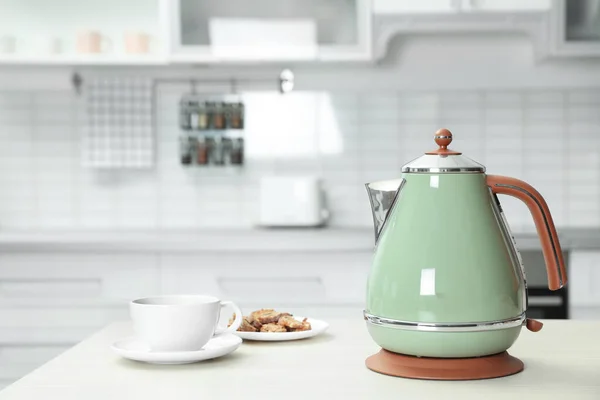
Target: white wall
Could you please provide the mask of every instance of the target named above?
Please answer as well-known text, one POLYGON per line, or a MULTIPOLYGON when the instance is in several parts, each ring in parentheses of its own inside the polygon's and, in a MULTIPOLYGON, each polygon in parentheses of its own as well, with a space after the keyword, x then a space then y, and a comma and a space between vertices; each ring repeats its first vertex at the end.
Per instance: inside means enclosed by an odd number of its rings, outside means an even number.
MULTIPOLYGON (((69 71, 62 69, 4 69, 0 77, 0 227, 5 228, 156 228, 160 229, 217 226, 250 226, 256 206, 258 177, 266 173, 319 173, 325 178, 333 210, 333 226, 370 226, 370 216, 363 184, 367 181, 397 176, 401 165, 435 146, 430 137, 442 125, 452 130, 456 138, 452 146, 488 167, 488 172, 513 176, 527 180, 545 194, 558 226, 600 226, 600 142, 600 63, 586 60, 534 61, 530 43, 524 37, 486 36, 422 37, 396 41, 390 59, 378 66, 295 66, 298 92, 283 98, 272 90, 279 68, 216 68, 181 70, 83 70, 84 77, 94 74, 131 74, 157 76, 189 76, 220 79, 231 76, 273 78, 273 86, 240 84, 248 110, 247 165, 240 171, 228 169, 185 169, 177 163, 177 101, 188 89, 188 85, 160 84, 158 98, 156 167, 150 171, 90 171, 80 168, 79 135, 85 119, 84 98, 69 92, 69 71)), ((515 231, 533 228, 525 207, 513 199, 503 198, 506 213, 515 231)), ((215 84, 205 90, 211 92, 228 91, 227 86, 215 84)))

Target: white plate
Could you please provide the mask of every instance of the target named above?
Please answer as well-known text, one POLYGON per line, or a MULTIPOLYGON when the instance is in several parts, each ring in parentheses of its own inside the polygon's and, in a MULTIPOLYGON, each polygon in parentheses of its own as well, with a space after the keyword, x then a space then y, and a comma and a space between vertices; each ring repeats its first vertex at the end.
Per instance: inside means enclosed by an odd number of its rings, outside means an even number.
POLYGON ((227 333, 218 336, 210 340, 201 350, 193 351, 161 352, 151 351, 146 344, 133 337, 122 339, 114 343, 111 347, 117 354, 127 359, 149 363, 158 364, 186 364, 221 357, 234 351, 239 347, 242 342, 240 338, 232 334, 227 333))
MULTIPOLYGON (((265 341, 285 341, 302 339, 316 336, 324 332, 328 329, 329 325, 327 322, 310 318, 307 320, 311 325, 311 330, 306 331, 294 332, 233 332, 244 340, 265 341)), ((305 317, 294 316, 295 319, 302 321, 305 317)))

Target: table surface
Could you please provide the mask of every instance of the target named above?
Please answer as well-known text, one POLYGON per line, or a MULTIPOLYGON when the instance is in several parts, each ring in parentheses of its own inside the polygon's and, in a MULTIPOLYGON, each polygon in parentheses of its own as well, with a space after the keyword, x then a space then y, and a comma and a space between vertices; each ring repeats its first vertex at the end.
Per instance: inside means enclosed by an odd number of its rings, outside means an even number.
POLYGON ((525 371, 513 376, 490 380, 451 382, 414 380, 390 377, 372 372, 364 366, 365 358, 378 351, 377 345, 371 340, 361 318, 331 320, 329 332, 315 338, 286 342, 245 342, 234 353, 221 358, 194 364, 167 366, 153 365, 126 360, 114 354, 109 347, 115 340, 131 335, 131 325, 127 322, 114 323, 0 392, 0 400, 17 399, 147 399, 286 399, 369 399, 378 396, 382 399, 398 398, 407 399, 506 399, 510 396, 525 395, 530 399, 566 398, 579 400, 600 399, 600 321, 546 321, 542 331, 533 333, 523 329, 521 336, 509 352, 525 361, 525 371))

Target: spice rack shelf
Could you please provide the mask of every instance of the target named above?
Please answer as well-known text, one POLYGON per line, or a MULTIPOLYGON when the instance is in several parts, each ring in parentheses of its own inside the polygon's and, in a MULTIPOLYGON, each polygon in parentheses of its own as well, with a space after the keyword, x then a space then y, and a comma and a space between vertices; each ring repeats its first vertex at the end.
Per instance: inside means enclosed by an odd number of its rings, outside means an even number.
POLYGON ((244 139, 243 135, 244 129, 245 107, 241 101, 224 101, 193 93, 182 96, 179 106, 179 126, 181 130, 180 139, 180 161, 182 165, 191 166, 195 165, 200 166, 241 166, 244 162, 244 139))
POLYGON ((119 56, 106 55, 94 56, 82 56, 78 55, 62 56, 55 56, 55 55, 44 57, 20 56, 5 56, 0 56, 0 65, 7 65, 66 66, 97 66, 101 65, 118 66, 159 66, 168 65, 169 61, 166 57, 148 56, 129 56, 125 55, 119 56))

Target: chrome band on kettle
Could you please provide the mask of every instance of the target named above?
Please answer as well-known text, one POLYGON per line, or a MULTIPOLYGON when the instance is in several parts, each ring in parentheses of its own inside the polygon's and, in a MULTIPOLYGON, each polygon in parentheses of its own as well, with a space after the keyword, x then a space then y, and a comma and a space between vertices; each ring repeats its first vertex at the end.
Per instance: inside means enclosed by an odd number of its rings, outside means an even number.
POLYGON ((418 331, 443 332, 474 332, 500 330, 521 326, 525 323, 526 319, 525 313, 513 318, 493 321, 473 322, 467 323, 442 323, 418 322, 398 320, 376 316, 369 313, 365 310, 363 313, 365 319, 369 324, 403 330, 418 331))

